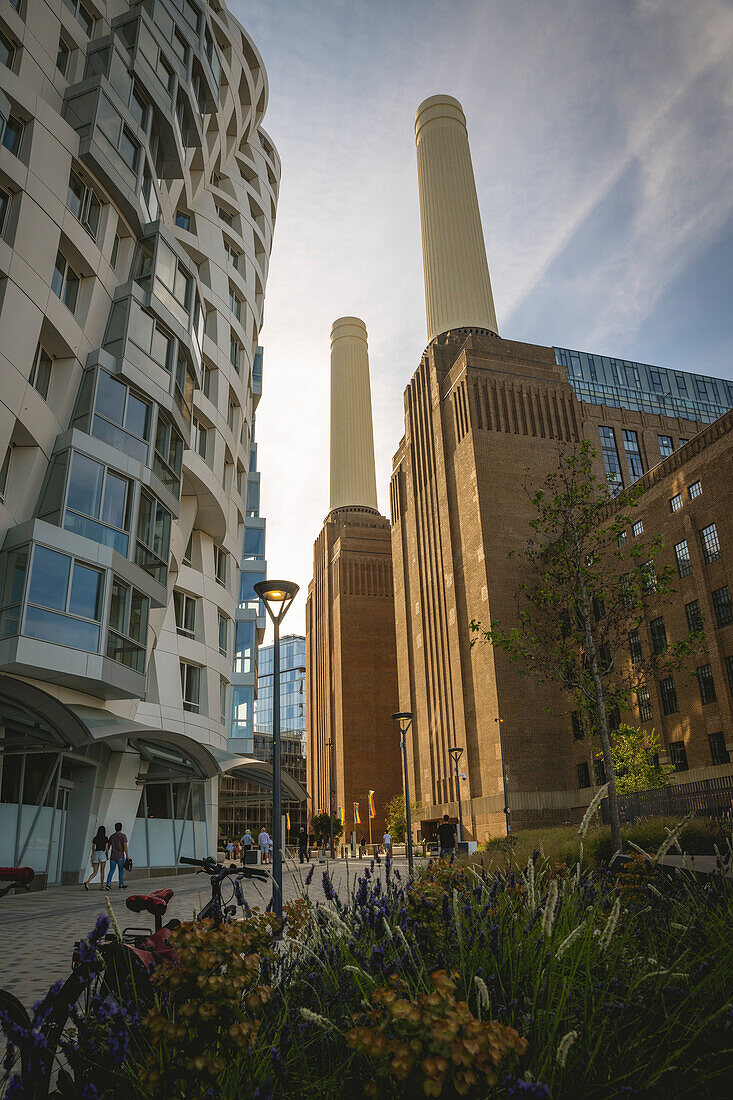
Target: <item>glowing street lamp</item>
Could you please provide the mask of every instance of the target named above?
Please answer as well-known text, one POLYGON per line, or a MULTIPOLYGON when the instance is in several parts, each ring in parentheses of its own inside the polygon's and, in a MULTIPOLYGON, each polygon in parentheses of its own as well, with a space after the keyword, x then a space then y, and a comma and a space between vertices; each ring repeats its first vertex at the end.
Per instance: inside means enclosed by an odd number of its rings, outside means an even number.
POLYGON ((282 857, 281 774, 280 707, 280 624, 299 590, 299 586, 293 582, 274 580, 256 582, 252 588, 263 602, 274 628, 273 671, 273 876, 273 909, 277 918, 282 919, 282 857))

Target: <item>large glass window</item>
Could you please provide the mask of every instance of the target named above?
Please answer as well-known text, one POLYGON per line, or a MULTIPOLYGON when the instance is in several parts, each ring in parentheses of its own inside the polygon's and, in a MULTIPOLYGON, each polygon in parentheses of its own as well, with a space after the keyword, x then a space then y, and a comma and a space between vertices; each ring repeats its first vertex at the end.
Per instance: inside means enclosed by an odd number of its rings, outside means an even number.
POLYGON ((192 416, 193 393, 195 385, 193 373, 188 363, 183 357, 179 356, 176 366, 174 397, 177 406, 187 426, 191 426, 192 416))
POLYGON ((662 703, 662 707, 664 715, 670 715, 678 712, 678 703, 674 681, 673 677, 671 676, 660 681, 660 691, 662 703))
POLYGON ((35 546, 25 617, 24 631, 25 635, 74 648, 94 652, 98 652, 104 589, 104 575, 102 571, 76 561, 69 556, 43 546, 35 546))
POLYGON ((675 556, 680 577, 684 577, 692 573, 692 565, 687 540, 683 540, 674 546, 675 556))
POLYGON ((260 499, 260 487, 259 478, 248 479, 246 502, 246 513, 248 517, 255 517, 259 516, 260 499))
POLYGON ((263 528, 245 527, 243 547, 243 560, 259 560, 264 558, 265 546, 265 532, 263 528))
POLYGON ((131 482, 98 462, 79 452, 73 452, 68 487, 64 527, 104 545, 110 546, 124 556, 128 554, 132 489, 131 482))
POLYGON ((701 702, 705 705, 716 701, 717 696, 711 667, 710 663, 697 667, 696 673, 698 680, 700 690, 701 702))
POLYGON ((80 278, 69 265, 62 253, 59 251, 56 258, 51 285, 53 291, 73 314, 76 308, 77 303, 80 278))
POLYGON ((703 626, 703 622, 700 608, 698 600, 694 600, 685 604, 685 608, 689 631, 695 633, 701 630, 703 626))
POLYGON ((41 395, 45 400, 48 395, 52 366, 52 358, 39 341, 37 346, 33 364, 29 378, 30 383, 41 395))
POLYGON ((146 646, 149 611, 149 599, 137 590, 115 576, 112 585, 109 626, 107 641, 107 656, 141 674, 145 671, 146 646))
POLYGON ((642 476, 644 472, 642 460, 636 431, 624 429, 623 434, 624 446, 629 467, 632 476, 635 480, 642 476))
POLYGON ((156 435, 153 469, 165 486, 178 498, 180 492, 180 483, 184 445, 182 437, 167 419, 159 413, 156 435))
POLYGON ((3 115, 0 115, 0 144, 15 156, 19 156, 21 148, 25 124, 15 116, 11 115, 6 119, 3 115))
POLYGON ((703 528, 700 532, 700 539, 705 562, 709 564, 719 559, 721 555, 721 550, 715 522, 703 528))
POLYGON ((67 206, 72 213, 81 223, 95 241, 99 226, 101 207, 100 201, 93 189, 85 184, 81 178, 72 170, 70 176, 67 197, 67 206))
POLYGON ((633 663, 637 663, 642 659, 643 653, 638 628, 629 632, 629 646, 631 662, 633 663))
POLYGON ((119 379, 100 369, 98 373, 98 380, 92 434, 143 463, 147 463, 151 416, 151 404, 141 398, 119 379))
POLYGON ((167 579, 171 520, 171 515, 160 502, 142 490, 139 506, 135 560, 142 568, 161 584, 165 584, 167 579))
POLYGON ((23 596, 28 562, 28 547, 23 547, 9 551, 5 557, 0 594, 0 637, 16 636, 19 632, 23 596))
POLYGON ((231 731, 232 737, 252 737, 253 700, 254 691, 252 686, 235 686, 233 692, 232 726, 231 731))
POLYGON ((255 639, 255 624, 251 621, 237 621, 236 626, 235 658, 234 665, 234 671, 238 674, 250 673, 253 668, 253 659, 255 639))
POLYGON ((664 620, 661 616, 651 620, 649 625, 651 634, 653 653, 660 654, 667 649, 668 644, 664 620))
POLYGON ((254 611, 260 616, 264 615, 264 605, 254 590, 254 584, 261 581, 265 580, 265 576, 264 572, 245 572, 243 571, 240 576, 240 599, 239 604, 240 608, 254 611))
POLYGON ((183 710, 198 713, 200 709, 200 689, 201 671, 200 667, 181 660, 180 668, 183 710))
POLYGON ((599 428, 603 458, 610 489, 615 496, 623 487, 623 482, 613 427, 601 426, 599 428))
POLYGON ((100 95, 97 113, 97 124, 100 131, 109 142, 124 164, 135 177, 137 174, 140 155, 140 145, 123 122, 122 118, 116 109, 104 95, 100 95))
POLYGON ((726 748, 724 733, 720 731, 708 735, 712 764, 717 765, 729 764, 730 760, 730 756, 726 748))
POLYGON ((674 449, 672 437, 665 435, 658 435, 658 441, 660 449, 660 454, 663 459, 672 455, 674 449))
POLYGON ((91 38, 94 32, 94 27, 96 20, 90 9, 83 3, 83 0, 64 0, 65 5, 74 15, 87 36, 91 38))
POLYGON ((193 285, 193 278, 179 260, 174 252, 163 239, 159 237, 157 245, 155 292, 184 326, 188 327, 193 285))
POLYGON ((196 627, 196 598, 176 589, 174 593, 174 608, 177 633, 194 639, 196 627))
POLYGON ((0 62, 8 68, 12 70, 16 52, 16 46, 5 34, 1 29, 0 32, 0 62))
POLYGON ((652 717, 652 709, 649 691, 647 685, 640 685, 637 694, 637 702, 641 721, 649 721, 652 717))
POLYGON ((720 627, 727 625, 733 621, 733 605, 728 584, 713 591, 711 595, 716 617, 717 626, 720 627))
POLYGON ((689 495, 690 499, 694 499, 702 494, 702 488, 701 481, 697 480, 689 486, 689 495))
POLYGON ((682 740, 674 742, 670 742, 670 759, 675 771, 679 772, 688 770, 688 763, 685 744, 682 740))
POLYGON ((227 583, 227 566, 228 554, 224 549, 216 544, 213 545, 214 558, 214 573, 216 582, 226 588, 227 583))
POLYGON ((173 340, 161 326, 157 324, 152 316, 143 310, 136 302, 132 302, 130 309, 129 336, 136 345, 157 364, 169 373, 172 367, 172 360, 173 340))
POLYGON ((220 611, 218 614, 218 643, 219 651, 222 656, 227 656, 228 648, 229 620, 220 611))

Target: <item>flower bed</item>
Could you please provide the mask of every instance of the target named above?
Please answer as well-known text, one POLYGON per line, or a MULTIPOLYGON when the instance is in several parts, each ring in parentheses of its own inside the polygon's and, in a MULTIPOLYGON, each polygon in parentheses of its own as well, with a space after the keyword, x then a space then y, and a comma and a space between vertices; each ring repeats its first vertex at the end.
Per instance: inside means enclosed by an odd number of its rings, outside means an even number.
MULTIPOLYGON (((432 863, 409 885, 388 862, 380 882, 374 862, 356 882, 351 897, 339 900, 327 875, 288 909, 282 940, 274 917, 255 913, 225 931, 184 924, 172 937, 183 965, 160 967, 154 977, 154 1004, 140 1007, 121 994, 120 1013, 103 992, 91 1006, 92 1019, 79 1018, 58 1095, 78 1098, 297 1097, 445 1097, 658 1098, 727 1096, 733 1044, 733 883, 717 874, 703 883, 687 872, 668 873, 639 854, 617 877, 546 859, 536 851, 519 872, 491 873, 479 865, 432 863)), ((7 1085, 7 1100, 34 1095, 30 1075, 7 1085)))

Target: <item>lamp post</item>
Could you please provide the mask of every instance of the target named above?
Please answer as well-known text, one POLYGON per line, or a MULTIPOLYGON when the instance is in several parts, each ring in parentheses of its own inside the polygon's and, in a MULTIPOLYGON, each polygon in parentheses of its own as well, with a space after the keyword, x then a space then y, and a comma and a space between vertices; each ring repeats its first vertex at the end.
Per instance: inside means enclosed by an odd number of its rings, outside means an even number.
POLYGON ((331 859, 335 859, 334 833, 333 810, 333 796, 332 771, 332 764, 333 742, 332 737, 325 743, 328 750, 329 760, 329 810, 330 832, 330 847, 331 859))
POLYGON ((404 791, 406 822, 408 863, 410 876, 413 872, 413 851, 411 827, 410 793, 407 760, 406 735, 413 721, 413 714, 409 712, 397 712, 391 716, 397 723, 400 729, 404 774, 404 791))
POLYGON ((511 830, 510 817, 510 810, 508 802, 507 787, 507 774, 505 764, 502 729, 504 720, 500 717, 496 717, 494 720, 498 725, 499 729, 500 747, 504 800, 504 809, 506 824, 507 835, 509 835, 511 830))
POLYGON ((264 603, 274 628, 273 669, 273 890, 273 909, 278 920, 282 918, 282 858, 283 846, 282 839, 280 706, 280 625, 300 587, 293 582, 273 580, 254 583, 254 590, 264 603))
POLYGON ((458 841, 463 841, 463 827, 462 806, 460 792, 460 778, 458 768, 458 763, 464 751, 462 747, 455 746, 448 749, 449 754, 453 760, 456 780, 456 789, 458 801, 459 830, 458 841))

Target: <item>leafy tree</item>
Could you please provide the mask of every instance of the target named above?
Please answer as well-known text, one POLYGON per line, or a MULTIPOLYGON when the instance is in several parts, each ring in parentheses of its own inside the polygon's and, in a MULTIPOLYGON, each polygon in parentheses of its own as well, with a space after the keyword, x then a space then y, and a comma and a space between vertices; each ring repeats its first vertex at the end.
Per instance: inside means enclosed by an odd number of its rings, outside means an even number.
MULTIPOLYGON (((396 795, 387 805, 385 809, 385 820, 387 829, 395 841, 400 842, 406 839, 406 823, 405 804, 404 795, 396 795)), ((423 810, 419 801, 411 800, 411 818, 413 823, 420 820, 423 810)))
MULTIPOLYGON (((313 816, 311 823, 311 827, 316 839, 317 844, 323 844, 330 841, 331 833, 331 815, 326 811, 313 816)), ((336 813, 333 814, 333 833, 335 842, 339 840, 343 832, 343 828, 339 819, 336 813)))
POLYGON ((654 729, 647 733, 640 729, 622 723, 613 737, 611 749, 616 780, 616 788, 619 793, 624 793, 656 789, 667 786, 674 771, 673 765, 659 765, 657 761, 659 749, 659 738, 654 729))
POLYGON ((644 697, 648 677, 679 666, 704 638, 703 628, 674 645, 656 645, 657 653, 642 640, 641 630, 672 591, 673 569, 659 561, 660 538, 629 537, 641 491, 638 485, 615 496, 616 485, 598 479, 592 469, 597 454, 586 440, 560 453, 557 469, 547 477, 544 487, 529 495, 533 513, 530 538, 520 553, 528 579, 518 589, 518 625, 510 628, 494 620, 487 629, 474 619, 470 628, 483 640, 497 647, 539 682, 554 682, 562 687, 576 717, 577 737, 599 738, 607 782, 612 835, 615 851, 622 848, 615 768, 611 749, 611 726, 617 724, 619 709, 628 705, 633 691, 644 697))

